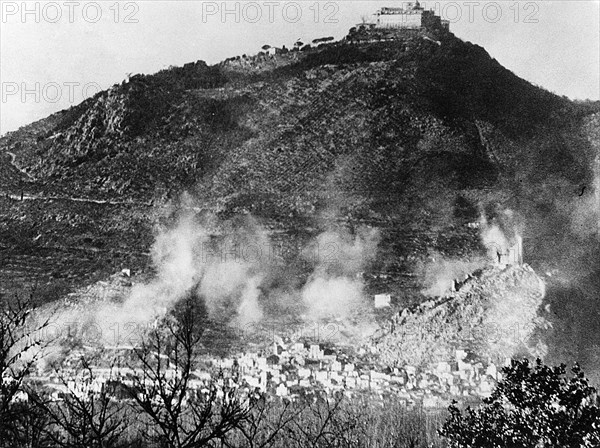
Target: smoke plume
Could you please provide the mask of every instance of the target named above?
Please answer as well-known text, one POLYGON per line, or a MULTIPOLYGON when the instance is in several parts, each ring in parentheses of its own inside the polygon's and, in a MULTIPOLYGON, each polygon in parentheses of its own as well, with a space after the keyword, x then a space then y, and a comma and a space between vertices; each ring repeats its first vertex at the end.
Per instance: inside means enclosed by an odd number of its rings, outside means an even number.
MULTIPOLYGON (((214 230, 216 221, 213 217, 201 219, 189 214, 177 220, 174 225, 162 228, 158 233, 151 251, 154 274, 151 279, 133 286, 125 297, 97 301, 87 306, 84 313, 62 313, 58 319, 63 322, 72 319, 81 323, 81 327, 96 327, 104 329, 103 345, 130 344, 128 340, 114 340, 115 333, 105 329, 144 328, 162 318, 182 299, 192 297, 199 302, 211 320, 231 328, 248 329, 250 325, 282 318, 305 322, 328 321, 343 322, 354 316, 361 315, 367 305, 361 273, 375 255, 379 238, 378 233, 370 229, 359 229, 353 233, 341 229, 329 230, 318 235, 299 249, 296 254, 283 254, 278 244, 264 228, 251 218, 219 223, 218 231, 214 230)), ((130 336, 131 332, 120 332, 130 336)))

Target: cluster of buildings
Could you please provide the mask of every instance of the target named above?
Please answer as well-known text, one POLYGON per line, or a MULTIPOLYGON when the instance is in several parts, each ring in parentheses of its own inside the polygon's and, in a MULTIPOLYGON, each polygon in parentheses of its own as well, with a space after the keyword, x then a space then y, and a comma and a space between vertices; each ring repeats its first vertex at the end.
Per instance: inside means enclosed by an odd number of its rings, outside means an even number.
MULTIPOLYGON (((427 31, 431 32, 450 31, 450 22, 441 18, 432 10, 424 9, 419 1, 405 2, 399 7, 383 7, 375 12, 370 18, 364 20, 351 29, 346 42, 370 40, 377 34, 377 40, 393 40, 398 36, 402 36, 412 32, 427 31)), ((322 37, 306 43, 299 40, 289 49, 285 46, 279 47, 268 45, 263 45, 257 55, 244 55, 225 59, 224 64, 231 66, 248 66, 252 67, 275 59, 279 56, 300 51, 306 51, 334 44, 334 37, 322 37)))
MULTIPOLYGON (((236 388, 247 396, 257 392, 292 401, 316 395, 331 396, 341 393, 349 397, 366 395, 382 401, 393 397, 409 408, 419 404, 426 408, 446 408, 452 399, 475 401, 490 395, 501 374, 497 365, 490 361, 484 362, 470 358, 470 354, 463 350, 457 350, 455 359, 447 362, 439 362, 427 368, 419 368, 408 365, 397 367, 378 365, 358 357, 352 358, 340 351, 336 351, 318 344, 307 344, 300 342, 286 344, 281 341, 274 343, 270 353, 245 353, 235 357, 215 359, 205 358, 201 363, 204 367, 192 372, 187 386, 191 393, 206 393, 216 385, 221 392, 226 388, 236 388)), ((33 378, 46 391, 51 399, 59 401, 71 393, 81 398, 105 391, 116 400, 131 400, 131 393, 144 377, 144 373, 141 369, 129 367, 99 367, 93 366, 83 370, 71 367, 68 358, 60 374, 41 375, 33 378)), ((178 371, 169 365, 167 360, 165 371, 166 378, 178 376, 178 371)), ((73 353, 71 364, 75 363, 79 353, 73 353)), ((26 394, 21 394, 14 399, 27 400, 26 394)))
POLYGON ((437 363, 427 368, 411 366, 394 367, 379 365, 360 358, 352 359, 340 352, 335 352, 316 344, 305 344, 298 342, 288 346, 275 342, 272 355, 266 356, 255 354, 245 354, 237 358, 224 359, 219 362, 220 373, 248 390, 257 389, 263 392, 284 398, 295 399, 316 393, 331 395, 341 392, 348 396, 367 394, 382 400, 394 396, 408 406, 420 404, 427 408, 447 407, 452 398, 476 400, 489 396, 501 376, 499 367, 492 360, 482 361, 473 359, 469 353, 458 349, 454 360, 437 363))
POLYGON ((431 10, 427 10, 420 5, 419 1, 405 3, 402 7, 384 7, 375 12, 372 16, 370 21, 366 20, 355 26, 359 30, 428 30, 432 31, 441 30, 449 31, 449 21, 442 19, 431 10))

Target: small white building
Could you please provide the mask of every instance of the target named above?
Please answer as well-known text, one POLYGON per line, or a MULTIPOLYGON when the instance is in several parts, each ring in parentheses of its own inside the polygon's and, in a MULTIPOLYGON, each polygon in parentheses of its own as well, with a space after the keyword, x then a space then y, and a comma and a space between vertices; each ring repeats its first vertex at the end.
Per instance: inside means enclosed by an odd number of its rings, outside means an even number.
POLYGON ((328 375, 327 371, 316 371, 315 374, 315 380, 318 382, 323 383, 327 383, 328 381, 328 375))
POLYGON ((251 387, 254 388, 259 388, 260 386, 260 379, 254 376, 250 375, 244 375, 242 379, 251 387))
POLYGON ((390 381, 394 383, 396 383, 402 385, 405 383, 405 378, 402 376, 397 375, 393 375, 390 377, 390 381))
POLYGON ((304 344, 298 342, 293 344, 292 351, 294 353, 303 353, 305 350, 304 344))
POLYGON ((310 377, 311 373, 310 369, 304 368, 299 368, 297 371, 298 377, 302 379, 305 379, 310 377))
POLYGON ((311 386, 311 384, 309 380, 307 379, 300 379, 298 383, 299 386, 305 388, 310 388, 311 386))
POLYGON ((465 350, 459 349, 455 351, 455 358, 457 362, 462 361, 466 358, 468 354, 465 350))
POLYGON ((491 382, 486 379, 484 379, 479 385, 478 390, 477 392, 483 397, 487 397, 491 396, 493 390, 493 386, 492 382, 491 382))
POLYGON ((368 377, 366 378, 359 378, 357 381, 357 387, 361 389, 368 389, 372 386, 368 377))
POLYGON ((27 392, 20 390, 18 390, 13 396, 11 400, 11 402, 15 403, 16 402, 26 402, 29 400, 29 396, 27 392))
POLYGON ((308 357, 311 359, 315 360, 319 360, 323 359, 324 352, 321 350, 319 345, 317 344, 312 344, 309 349, 309 353, 308 357))
POLYGON ((281 383, 276 389, 276 395, 282 397, 288 396, 289 392, 288 389, 285 384, 281 383))
POLYGON ((257 369, 264 370, 267 368, 267 358, 265 357, 257 357, 256 362, 257 369))
POLYGON ((270 56, 274 56, 280 52, 280 49, 273 47, 269 45, 264 45, 261 49, 263 53, 270 56))
POLYGON ((233 367, 233 359, 227 358, 223 358, 219 363, 219 367, 223 369, 229 369, 233 367))
POLYGON ((374 296, 374 305, 377 309, 389 307, 391 306, 391 295, 389 294, 378 294, 374 296))
POLYGON ((439 373, 450 373, 451 371, 451 367, 450 363, 444 361, 437 363, 436 371, 439 373))
POLYGON ((336 360, 332 362, 330 366, 330 370, 333 372, 338 372, 342 371, 342 363, 336 360))
POLYGON ((389 382, 391 378, 390 375, 381 372, 373 371, 374 370, 370 371, 370 375, 371 381, 389 382))
POLYGON ((498 370, 495 364, 492 363, 488 365, 485 374, 491 377, 495 380, 498 378, 498 370))

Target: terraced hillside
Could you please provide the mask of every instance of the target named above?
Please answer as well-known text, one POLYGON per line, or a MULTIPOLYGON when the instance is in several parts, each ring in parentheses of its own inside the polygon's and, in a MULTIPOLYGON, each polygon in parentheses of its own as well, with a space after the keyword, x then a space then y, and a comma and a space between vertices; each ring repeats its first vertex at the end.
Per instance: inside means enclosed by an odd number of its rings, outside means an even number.
POLYGON ((502 67, 482 48, 444 33, 437 42, 417 33, 393 41, 353 43, 345 40, 302 52, 230 60, 211 67, 200 61, 147 76, 138 75, 78 105, 0 138, 3 165, 0 186, 0 276, 4 292, 26 280, 31 285, 61 285, 48 299, 122 268, 145 269, 155 226, 193 209, 199 214, 212 214, 222 222, 250 214, 264 227, 298 249, 321 231, 340 226, 352 232, 363 226, 381 229, 381 239, 375 261, 368 266, 369 292, 393 291, 406 303, 423 300, 424 268, 433 258, 464 259, 484 254, 480 231, 472 225, 483 218, 509 233, 517 231, 526 238, 526 259, 537 271, 561 270, 569 282, 589 278, 598 254, 593 202, 598 197, 593 175, 597 165, 600 104, 576 103, 532 85, 502 67), (193 199, 191 206, 182 207, 181 195, 185 190, 193 199))

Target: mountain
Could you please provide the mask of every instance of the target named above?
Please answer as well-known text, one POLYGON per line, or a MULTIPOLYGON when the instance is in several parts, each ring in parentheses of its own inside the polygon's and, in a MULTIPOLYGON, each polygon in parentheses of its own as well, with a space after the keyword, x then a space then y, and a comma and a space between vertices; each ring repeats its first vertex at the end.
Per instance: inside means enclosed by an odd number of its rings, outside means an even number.
MULTIPOLYGON (((445 33, 432 37, 425 33, 406 33, 391 41, 335 42, 300 51, 233 58, 211 67, 201 61, 147 75, 137 75, 71 108, 1 137, 0 152, 6 153, 0 213, 1 279, 5 285, 28 283, 42 290, 43 300, 51 300, 76 287, 104 277, 124 267, 146 270, 156 224, 165 224, 191 208, 225 223, 248 215, 296 249, 322 231, 340 226, 354 232, 363 225, 381 230, 377 257, 368 265, 368 292, 395 291, 405 305, 424 299, 420 292, 426 284, 425 267, 435 257, 452 260, 486 256, 480 222, 496 226, 508 240, 519 234, 525 238, 525 258, 537 271, 552 274, 562 297, 575 286, 583 291, 573 299, 574 314, 561 315, 562 300, 549 289, 546 299, 557 327, 566 326, 584 303, 588 314, 599 309, 595 302, 598 250, 597 186, 600 121, 600 103, 574 102, 526 82, 500 65, 484 49, 445 33)), ((584 332, 570 328, 572 341, 581 341, 584 332)))
MULTIPOLYGON (((418 35, 392 42, 356 44, 338 43, 318 49, 277 56, 275 60, 242 60, 241 68, 233 60, 210 68, 200 61, 147 76, 138 75, 78 105, 2 138, 2 146, 17 154, 17 161, 49 191, 105 198, 162 199, 165 194, 195 187, 204 194, 207 205, 219 204, 223 210, 245 209, 267 219, 310 216, 336 201, 327 197, 344 191, 349 213, 381 215, 390 214, 372 202, 382 191, 393 199, 431 183, 447 184, 456 190, 494 186, 501 171, 514 176, 518 165, 519 148, 534 138, 572 129, 594 107, 576 104, 533 86, 504 69, 481 48, 449 36, 439 45, 418 35)), ((559 146, 547 148, 543 158, 557 164, 550 168, 581 181, 583 162, 559 146)))

